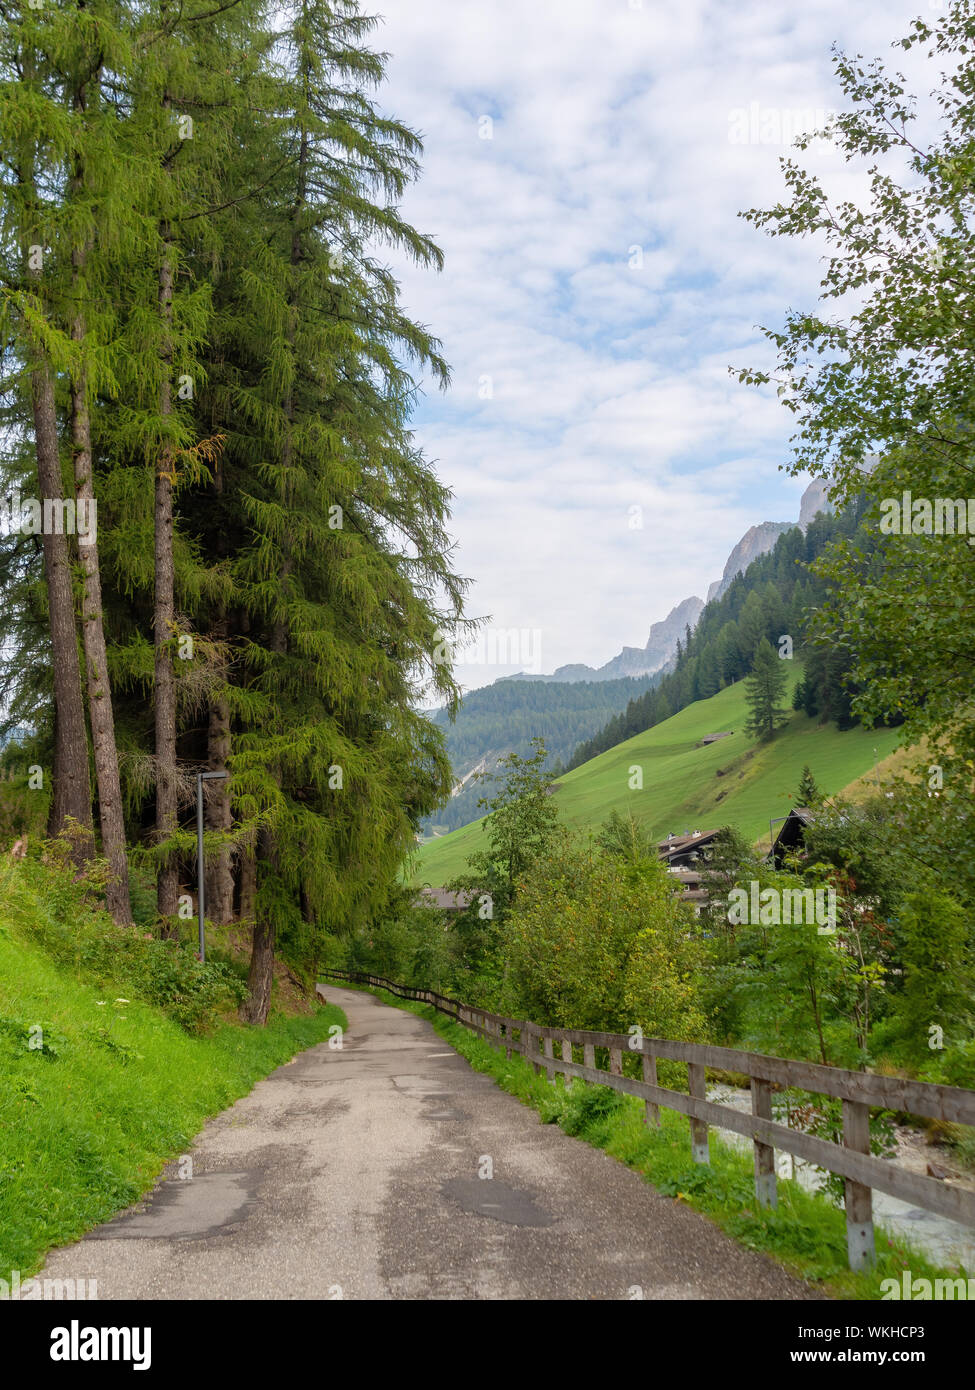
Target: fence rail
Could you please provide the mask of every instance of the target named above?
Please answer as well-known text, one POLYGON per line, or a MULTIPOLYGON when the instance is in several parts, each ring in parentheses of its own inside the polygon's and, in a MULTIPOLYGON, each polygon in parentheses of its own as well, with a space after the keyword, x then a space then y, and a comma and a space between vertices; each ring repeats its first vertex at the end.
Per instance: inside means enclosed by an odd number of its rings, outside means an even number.
POLYGON ((782 1150, 844 1177, 848 1257, 853 1270, 869 1267, 875 1256, 871 1190, 877 1190, 959 1222, 975 1226, 975 1193, 910 1171, 870 1152, 869 1115, 872 1107, 975 1126, 975 1091, 899 1078, 874 1075, 727 1048, 662 1039, 543 1026, 478 1009, 430 990, 421 990, 361 972, 325 970, 325 976, 385 990, 401 998, 427 1003, 497 1046, 524 1056, 540 1072, 576 1077, 643 1099, 646 1124, 659 1125, 660 1107, 686 1114, 690 1122, 693 1161, 708 1164, 708 1128, 726 1129, 753 1139, 756 1199, 761 1206, 777 1206, 775 1150, 782 1150), (791 1128, 772 1119, 772 1086, 792 1087, 842 1100, 843 1145, 791 1128), (752 1115, 705 1099, 706 1072, 708 1068, 748 1075, 752 1099, 752 1115), (688 1094, 657 1084, 658 1058, 684 1063, 688 1073, 688 1094), (623 1074, 623 1055, 642 1057, 642 1079, 623 1074), (597 1066, 597 1047, 608 1055, 608 1069, 597 1066))

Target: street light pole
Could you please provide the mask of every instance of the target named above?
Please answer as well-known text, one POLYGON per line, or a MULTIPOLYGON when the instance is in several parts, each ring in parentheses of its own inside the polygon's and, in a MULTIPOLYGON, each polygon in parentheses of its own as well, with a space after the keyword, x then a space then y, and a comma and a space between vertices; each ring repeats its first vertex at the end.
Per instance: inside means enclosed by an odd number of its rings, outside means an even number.
POLYGON ((205 963, 205 880, 203 835, 204 831, 203 790, 202 783, 206 780, 223 780, 229 777, 228 771, 212 771, 197 773, 197 830, 198 852, 197 856, 198 878, 198 905, 199 957, 201 962, 205 963))

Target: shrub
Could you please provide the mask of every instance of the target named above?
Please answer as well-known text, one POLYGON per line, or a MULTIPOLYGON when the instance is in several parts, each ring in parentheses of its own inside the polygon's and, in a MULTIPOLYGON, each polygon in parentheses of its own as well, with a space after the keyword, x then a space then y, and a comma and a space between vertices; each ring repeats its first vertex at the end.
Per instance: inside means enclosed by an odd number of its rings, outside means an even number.
POLYGON ((92 884, 84 877, 76 879, 67 868, 25 859, 14 879, 4 907, 18 918, 23 929, 55 962, 72 970, 77 977, 103 988, 111 985, 144 1002, 157 1005, 187 1031, 198 1032, 210 1027, 219 1012, 235 1007, 244 996, 247 988, 229 964, 218 962, 201 963, 190 949, 172 940, 161 941, 133 927, 121 927, 88 900, 92 884))
POLYGON ((635 1024, 649 1035, 700 1039, 706 1023, 696 997, 700 946, 664 870, 655 862, 628 864, 620 858, 590 853, 587 849, 564 841, 520 883, 518 900, 501 927, 499 951, 507 978, 503 1012, 547 1025, 626 1033, 635 1024))

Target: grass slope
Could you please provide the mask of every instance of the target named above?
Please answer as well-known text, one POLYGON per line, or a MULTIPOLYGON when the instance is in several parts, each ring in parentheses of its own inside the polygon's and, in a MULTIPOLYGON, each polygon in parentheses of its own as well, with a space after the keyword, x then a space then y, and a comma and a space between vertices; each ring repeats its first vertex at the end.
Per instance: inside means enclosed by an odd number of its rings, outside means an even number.
MULTIPOLYGON (((746 711, 744 683, 739 682, 709 699, 694 703, 662 723, 590 760, 561 778, 555 793, 563 820, 572 827, 598 827, 614 808, 625 814, 630 811, 658 837, 731 823, 752 841, 769 834, 769 819, 784 816, 793 804, 803 765, 808 763, 821 790, 831 796, 871 771, 875 761, 885 759, 898 744, 898 730, 856 728, 842 732, 797 712, 770 743, 759 743, 744 733, 746 711), (704 735, 731 729, 734 734, 706 747, 694 747, 704 735), (642 768, 642 790, 629 789, 632 767, 642 768)), ((413 874, 415 881, 439 885, 465 869, 467 855, 484 846, 483 819, 419 848, 413 874)), ((801 672, 798 668, 791 672, 788 700, 801 672)))
POLYGON ((74 1239, 139 1198, 151 1185, 165 1162, 183 1152, 206 1120, 249 1091, 255 1082, 302 1050, 328 1036, 328 1026, 347 1022, 339 1009, 330 1006, 295 1015, 274 1014, 265 1029, 249 1028, 230 1020, 218 1023, 208 1036, 191 1036, 157 1007, 138 1001, 136 991, 116 984, 104 991, 51 960, 23 923, 52 911, 42 892, 19 876, 6 877, 0 911, 0 1278, 9 1282, 12 1269, 26 1277, 40 1267, 47 1249, 74 1239))

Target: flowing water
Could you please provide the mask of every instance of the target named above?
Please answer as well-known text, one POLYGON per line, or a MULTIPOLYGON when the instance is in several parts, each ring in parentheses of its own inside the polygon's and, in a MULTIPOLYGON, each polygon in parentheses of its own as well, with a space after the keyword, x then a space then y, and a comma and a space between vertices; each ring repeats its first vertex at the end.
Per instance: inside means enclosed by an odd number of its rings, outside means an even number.
MULTIPOLYGON (((961 1264, 968 1271, 975 1271, 975 1229, 911 1205, 882 1192, 873 1191, 874 1222, 877 1230, 908 1238, 935 1262, 951 1267, 961 1264)), ((914 1172, 925 1174, 927 1161, 926 1146, 914 1131, 899 1127, 894 1133, 897 1141, 896 1158, 900 1165, 914 1172)), ((794 1178, 803 1187, 812 1190, 822 1187, 824 1176, 811 1165, 786 1153, 776 1151, 776 1172, 781 1179, 794 1178)), ((716 1085, 707 1089, 708 1100, 751 1114, 751 1096, 749 1091, 726 1085, 716 1085)), ((745 1136, 722 1130, 721 1139, 730 1146, 745 1151, 752 1149, 751 1141, 745 1136)))

